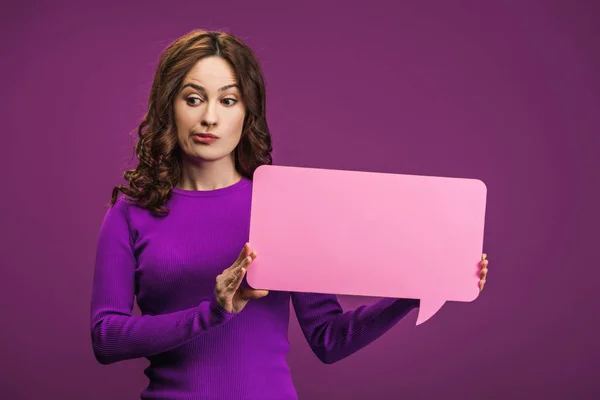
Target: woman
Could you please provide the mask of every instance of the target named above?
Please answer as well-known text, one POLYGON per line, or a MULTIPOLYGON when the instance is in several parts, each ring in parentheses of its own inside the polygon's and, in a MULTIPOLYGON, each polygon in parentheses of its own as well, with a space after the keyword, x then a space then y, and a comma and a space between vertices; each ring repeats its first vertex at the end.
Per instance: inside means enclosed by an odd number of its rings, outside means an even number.
MULTIPOLYGON (((231 34, 195 30, 174 41, 161 57, 150 94, 148 111, 138 129, 139 140, 135 149, 140 162, 136 169, 125 173, 129 186, 116 186, 99 234, 92 299, 91 332, 94 352, 99 362, 105 364, 142 357, 151 362, 145 371, 150 383, 140 396, 144 399, 297 399, 287 363, 289 306, 291 300, 306 339, 317 357, 325 363, 332 363, 347 357, 379 337, 419 304, 417 299, 382 299, 375 304, 344 313, 334 295, 261 291, 250 288, 244 278, 257 254, 248 243, 253 172, 259 165, 271 163, 271 139, 265 116, 265 91, 261 69, 251 49, 231 34), (131 316, 135 296, 143 316, 131 316)), ((485 280, 487 261, 483 261, 482 284, 485 280)))

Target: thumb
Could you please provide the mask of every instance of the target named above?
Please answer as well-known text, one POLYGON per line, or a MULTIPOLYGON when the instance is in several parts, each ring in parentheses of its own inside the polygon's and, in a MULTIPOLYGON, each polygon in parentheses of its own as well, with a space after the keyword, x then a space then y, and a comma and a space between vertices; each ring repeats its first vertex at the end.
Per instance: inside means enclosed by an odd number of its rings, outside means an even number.
POLYGON ((268 294, 268 290, 259 290, 248 288, 241 288, 240 290, 240 294, 243 300, 255 300, 264 297, 268 294))

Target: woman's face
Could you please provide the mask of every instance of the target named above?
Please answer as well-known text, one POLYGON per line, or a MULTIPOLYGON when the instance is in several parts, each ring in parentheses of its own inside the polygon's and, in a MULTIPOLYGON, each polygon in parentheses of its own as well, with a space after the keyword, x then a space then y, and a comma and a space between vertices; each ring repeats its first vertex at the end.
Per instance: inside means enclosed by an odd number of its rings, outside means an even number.
POLYGON ((179 144, 184 158, 188 158, 198 161, 214 161, 231 156, 240 139, 245 115, 245 109, 233 70, 226 61, 219 57, 212 56, 199 60, 184 78, 181 88, 174 101, 174 112, 179 144), (211 141, 199 140, 195 134, 213 133, 217 138, 211 141))

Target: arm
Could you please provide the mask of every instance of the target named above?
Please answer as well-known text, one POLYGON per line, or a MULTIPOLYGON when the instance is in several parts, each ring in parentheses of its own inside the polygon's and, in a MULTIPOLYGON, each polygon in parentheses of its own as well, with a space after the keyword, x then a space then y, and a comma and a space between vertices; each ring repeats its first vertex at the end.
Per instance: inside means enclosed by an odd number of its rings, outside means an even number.
POLYGON ((192 308, 167 314, 153 316, 149 315, 138 317, 131 314, 134 303, 135 287, 134 274, 137 263, 131 245, 126 200, 119 199, 107 212, 101 225, 97 248, 91 304, 91 337, 93 349, 96 359, 102 364, 109 364, 119 361, 141 357, 146 357, 167 351, 182 345, 212 328, 220 325, 231 319, 235 314, 226 312, 217 301, 215 295, 211 301, 205 301, 192 308))
POLYGON ((312 350, 321 361, 327 364, 333 363, 345 358, 364 347, 385 333, 413 309, 418 307, 420 300, 404 299, 392 299, 384 298, 368 306, 362 306, 352 311, 343 311, 335 295, 330 295, 306 293, 292 293, 292 302, 302 330, 307 341, 312 350))

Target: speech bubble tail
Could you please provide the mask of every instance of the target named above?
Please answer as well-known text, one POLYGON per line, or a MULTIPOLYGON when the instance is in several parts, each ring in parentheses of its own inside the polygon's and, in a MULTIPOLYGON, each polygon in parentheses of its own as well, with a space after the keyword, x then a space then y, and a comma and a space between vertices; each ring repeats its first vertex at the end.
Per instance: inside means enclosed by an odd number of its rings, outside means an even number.
POLYGON ((444 304, 446 300, 422 299, 421 299, 418 313, 418 317, 415 325, 419 325, 425 322, 438 312, 444 304))

